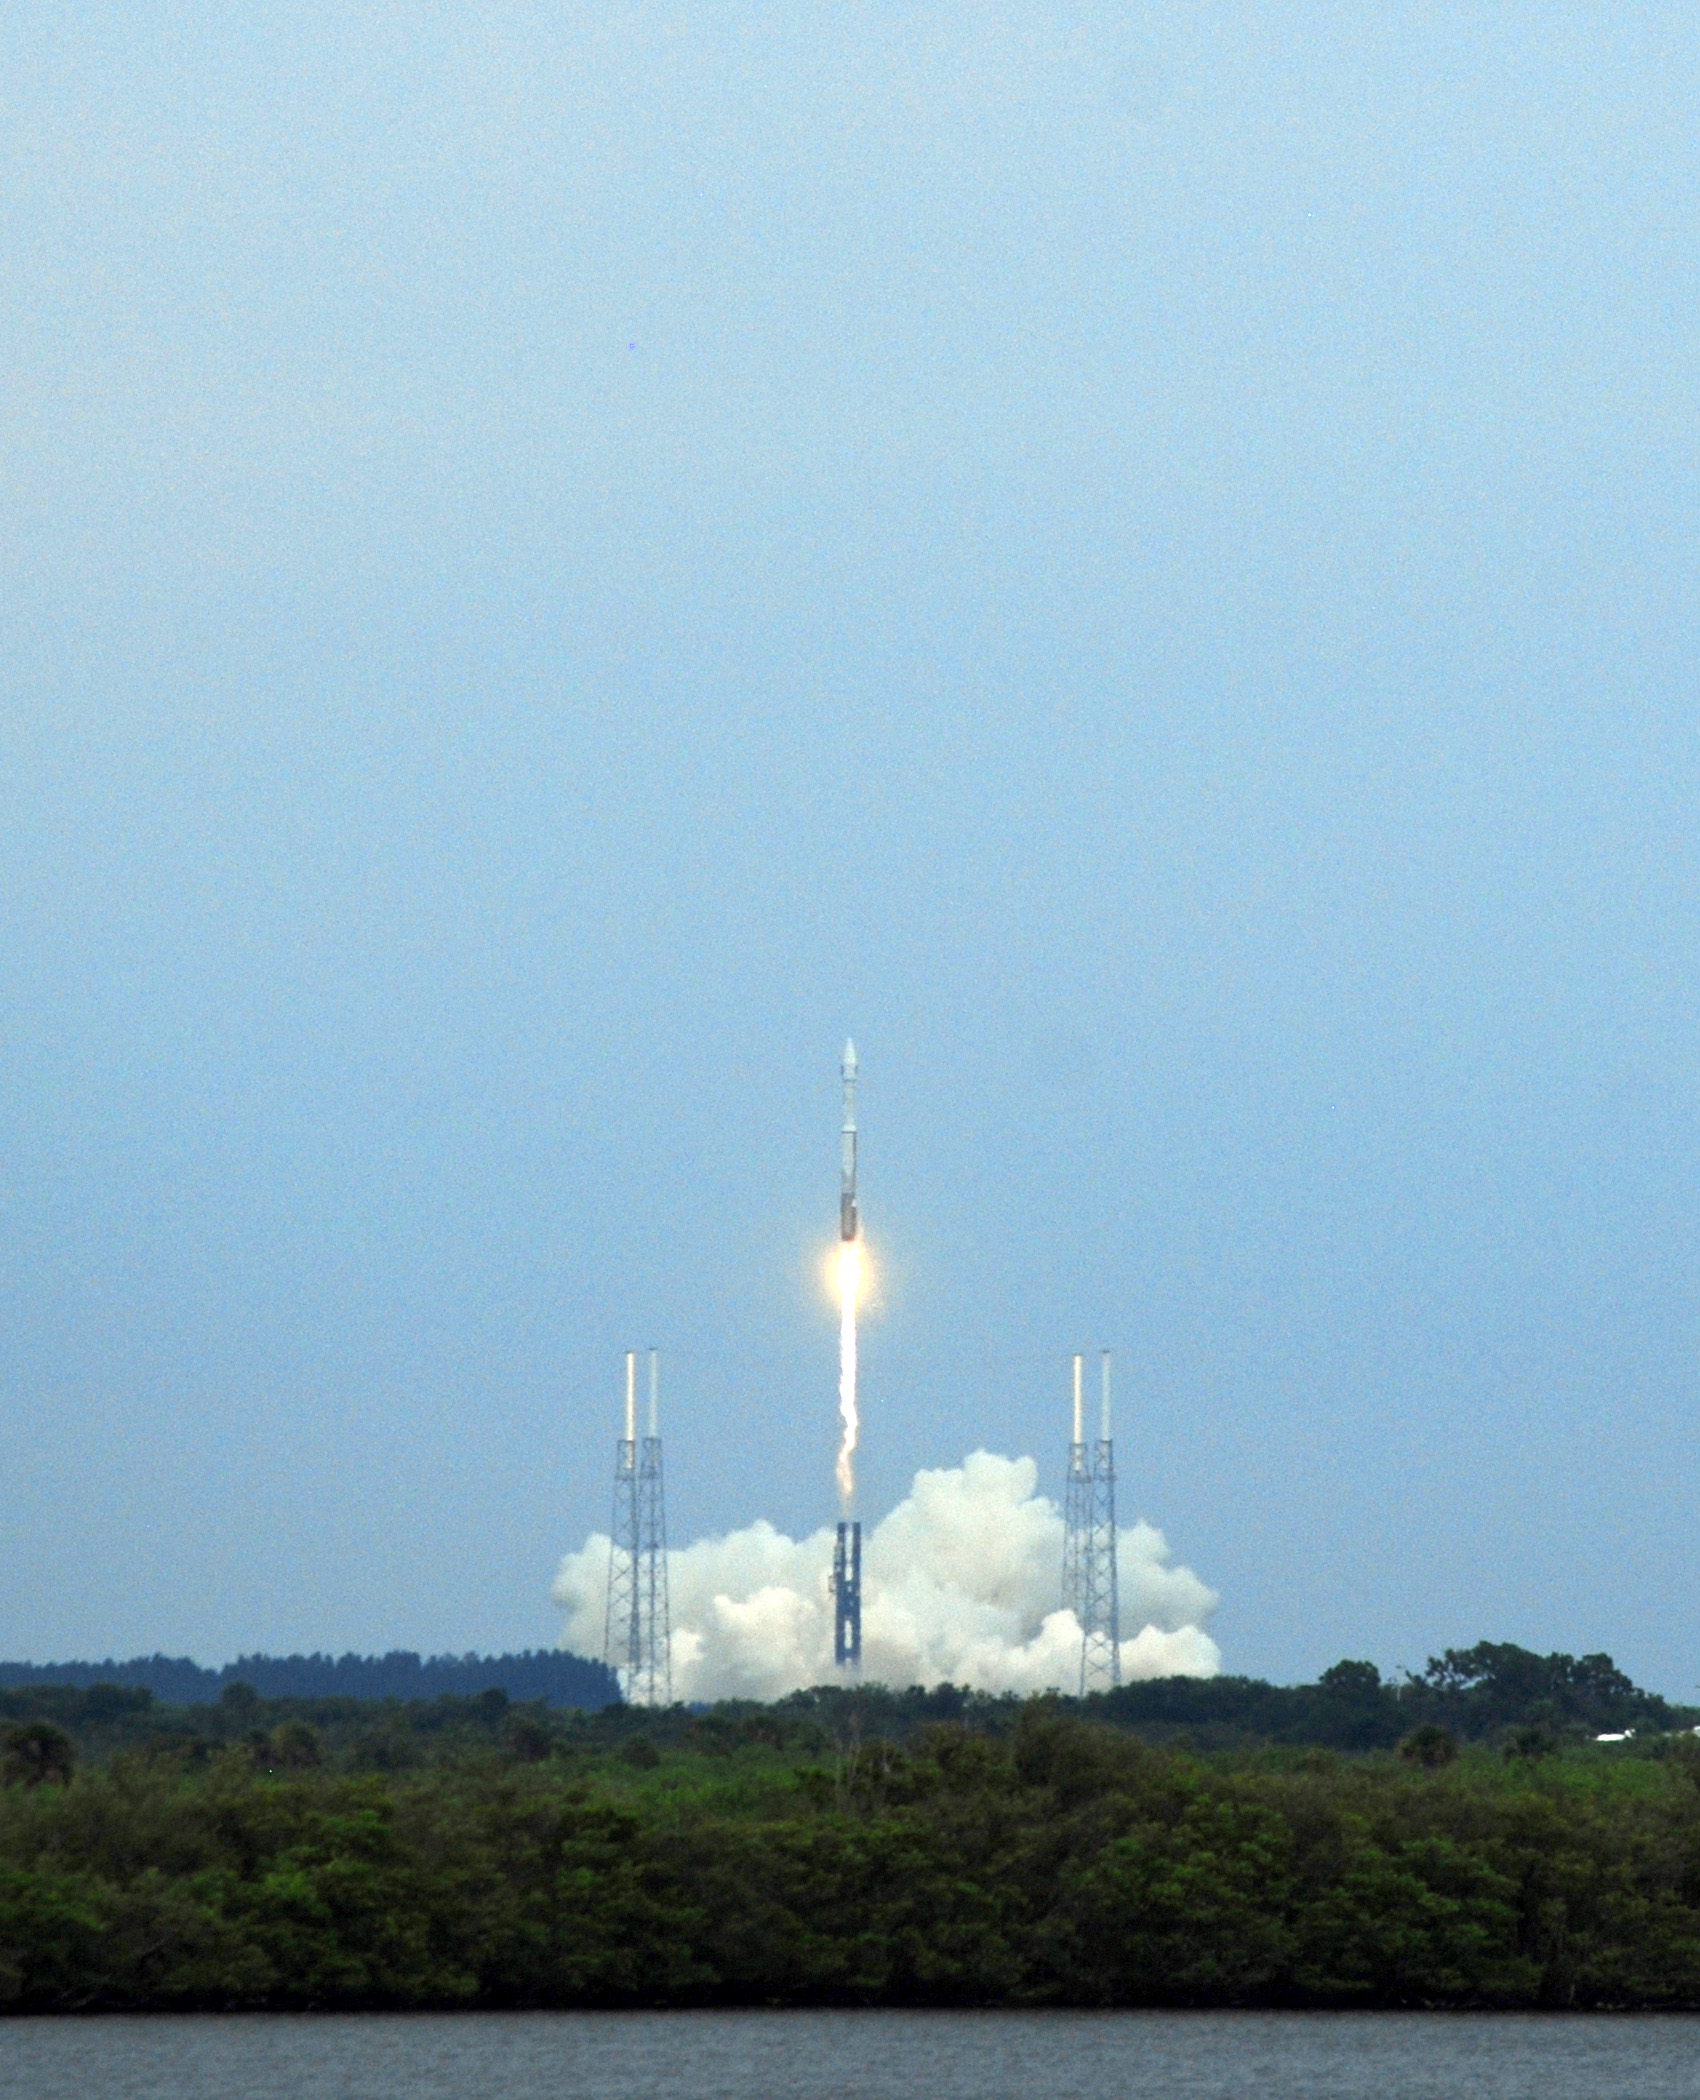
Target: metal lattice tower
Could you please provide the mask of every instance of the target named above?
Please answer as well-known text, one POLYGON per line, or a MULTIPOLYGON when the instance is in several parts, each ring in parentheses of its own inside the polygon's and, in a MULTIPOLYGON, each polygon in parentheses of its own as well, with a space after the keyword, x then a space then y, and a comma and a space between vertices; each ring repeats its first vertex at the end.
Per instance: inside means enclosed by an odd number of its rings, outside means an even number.
POLYGON ((859 1671, 861 1660, 861 1523, 840 1521, 837 1528, 832 1580, 835 1609, 835 1664, 859 1671))
POLYGON ((658 1357, 650 1350, 649 1433, 640 1444, 636 1436, 635 1351, 626 1355, 625 1434, 616 1447, 604 1659, 618 1678, 628 1704, 671 1705, 670 1622, 661 1439, 658 1424, 658 1357))
POLYGON ((1083 1434, 1081 1355, 1073 1358, 1073 1417, 1066 1486, 1063 1605, 1073 1611, 1082 1630, 1080 1695, 1120 1685, 1118 1568, 1113 1445, 1110 1433, 1110 1356, 1106 1350, 1102 1356, 1101 1437, 1090 1451, 1083 1434))

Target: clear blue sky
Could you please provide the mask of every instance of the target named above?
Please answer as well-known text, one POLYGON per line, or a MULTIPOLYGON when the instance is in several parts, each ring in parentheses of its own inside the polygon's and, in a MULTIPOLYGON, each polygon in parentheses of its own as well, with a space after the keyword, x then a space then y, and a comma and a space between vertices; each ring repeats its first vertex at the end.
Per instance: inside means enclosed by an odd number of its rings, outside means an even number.
POLYGON ((1220 1593, 1227 1667, 1297 1677, 1349 1653, 1394 1666, 1482 1636, 1614 1655, 1673 1694, 1700 1680, 1696 569, 1700 27, 1678 6, 580 5, 16 5, 0 25, 0 1643, 3 1655, 546 1643, 555 1557, 605 1521, 622 1349, 665 1350, 674 1537, 769 1517, 792 1529, 832 1516, 833 1320, 813 1271, 836 1217, 837 1051, 852 1030, 863 1058, 863 1208, 886 1288, 865 1338, 868 1512, 978 1443, 1061 1467, 1069 1348, 1118 1351, 1123 1494, 1220 1593))

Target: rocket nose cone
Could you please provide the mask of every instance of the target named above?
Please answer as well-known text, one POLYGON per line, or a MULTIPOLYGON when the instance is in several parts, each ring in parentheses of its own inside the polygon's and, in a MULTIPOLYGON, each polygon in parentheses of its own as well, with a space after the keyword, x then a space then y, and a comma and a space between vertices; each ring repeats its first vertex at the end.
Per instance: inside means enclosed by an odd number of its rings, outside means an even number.
POLYGON ((843 1055, 842 1066, 843 1071, 846 1076, 853 1076, 857 1068, 857 1062, 855 1048, 853 1040, 847 1038, 843 1055))

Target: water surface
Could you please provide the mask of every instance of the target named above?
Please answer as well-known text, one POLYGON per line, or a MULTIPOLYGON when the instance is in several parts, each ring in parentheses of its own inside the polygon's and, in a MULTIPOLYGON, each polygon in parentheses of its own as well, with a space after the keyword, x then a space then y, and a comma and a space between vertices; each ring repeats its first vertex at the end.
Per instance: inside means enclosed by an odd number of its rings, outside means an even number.
POLYGON ((1121 2094, 1163 2100, 1487 2100, 1700 2100, 1700 2018, 1588 2016, 755 2012, 749 2013, 128 2017, 0 2022, 0 2094, 33 2100, 495 2100, 880 2100, 1100 2100, 1121 2094))

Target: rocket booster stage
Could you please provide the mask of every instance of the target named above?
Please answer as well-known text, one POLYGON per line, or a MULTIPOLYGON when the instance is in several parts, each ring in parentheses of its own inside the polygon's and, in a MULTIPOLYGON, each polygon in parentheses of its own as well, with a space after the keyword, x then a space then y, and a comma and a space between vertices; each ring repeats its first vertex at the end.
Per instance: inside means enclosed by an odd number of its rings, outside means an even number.
POLYGON ((855 1114, 855 1088, 857 1064, 853 1041, 847 1040, 842 1061, 843 1113, 841 1164, 841 1239, 845 1242, 856 1241, 859 1231, 856 1194, 857 1155, 857 1136, 855 1114))

